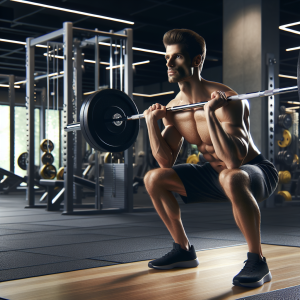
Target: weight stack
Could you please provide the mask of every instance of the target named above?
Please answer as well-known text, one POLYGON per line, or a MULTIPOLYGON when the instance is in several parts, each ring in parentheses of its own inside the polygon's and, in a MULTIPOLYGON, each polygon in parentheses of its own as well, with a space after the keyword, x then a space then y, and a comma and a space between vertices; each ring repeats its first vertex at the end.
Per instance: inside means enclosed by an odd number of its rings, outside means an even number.
POLYGON ((125 177, 125 164, 116 164, 104 163, 104 191, 103 204, 103 208, 114 208, 125 209, 126 194, 126 185, 127 181, 125 177))

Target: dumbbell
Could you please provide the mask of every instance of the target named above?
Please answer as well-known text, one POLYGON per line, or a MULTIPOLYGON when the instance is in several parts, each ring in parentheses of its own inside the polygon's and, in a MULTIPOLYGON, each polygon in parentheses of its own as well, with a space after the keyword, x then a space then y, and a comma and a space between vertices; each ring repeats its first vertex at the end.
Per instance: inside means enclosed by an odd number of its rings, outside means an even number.
POLYGON ((44 165, 40 170, 40 174, 42 178, 47 179, 54 179, 56 176, 57 172, 55 166, 51 165, 44 165))
POLYGON ((46 152, 52 152, 54 148, 54 145, 52 141, 48 139, 43 139, 40 144, 40 147, 41 151, 46 152))
POLYGON ((53 155, 49 152, 44 152, 44 153, 41 158, 42 163, 45 165, 52 165, 54 161, 54 159, 53 155))

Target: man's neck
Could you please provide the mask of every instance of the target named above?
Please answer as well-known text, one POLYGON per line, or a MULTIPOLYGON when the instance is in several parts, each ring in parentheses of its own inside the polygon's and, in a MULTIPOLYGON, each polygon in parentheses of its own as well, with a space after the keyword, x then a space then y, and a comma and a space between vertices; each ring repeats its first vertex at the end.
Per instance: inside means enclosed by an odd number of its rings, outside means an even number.
POLYGON ((211 95, 208 95, 205 86, 205 80, 202 79, 199 75, 194 73, 189 79, 184 81, 178 82, 178 85, 180 89, 180 100, 190 103, 204 102, 211 95))

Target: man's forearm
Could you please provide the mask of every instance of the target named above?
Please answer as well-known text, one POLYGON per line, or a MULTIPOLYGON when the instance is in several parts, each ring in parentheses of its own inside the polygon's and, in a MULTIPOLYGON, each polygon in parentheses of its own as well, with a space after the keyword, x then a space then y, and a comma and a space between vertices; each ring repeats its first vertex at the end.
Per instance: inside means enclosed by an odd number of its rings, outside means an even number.
POLYGON ((220 122, 215 115, 215 111, 207 110, 206 113, 206 117, 210 135, 215 152, 219 159, 223 161, 226 165, 228 169, 238 168, 242 163, 243 160, 247 154, 247 145, 239 138, 229 134, 225 131, 220 122))
POLYGON ((145 118, 148 129, 148 131, 151 149, 152 149, 152 153, 154 157, 157 161, 161 168, 167 168, 171 167, 173 156, 172 157, 172 152, 170 148, 162 136, 156 120, 152 117, 147 117, 146 120, 145 118))

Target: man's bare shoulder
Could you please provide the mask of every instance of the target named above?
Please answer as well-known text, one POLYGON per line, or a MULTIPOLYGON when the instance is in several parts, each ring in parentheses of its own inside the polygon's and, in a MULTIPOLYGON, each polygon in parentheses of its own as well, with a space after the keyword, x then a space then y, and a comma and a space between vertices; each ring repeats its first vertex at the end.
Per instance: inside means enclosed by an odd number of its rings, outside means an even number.
POLYGON ((181 93, 178 93, 175 98, 170 101, 166 106, 167 108, 170 107, 176 106, 181 104, 180 101, 179 94, 181 93))
POLYGON ((227 96, 232 95, 236 95, 237 93, 232 89, 224 84, 212 81, 206 81, 206 87, 209 92, 212 93, 215 91, 220 91, 225 92, 227 96))

